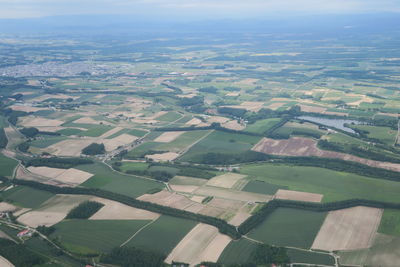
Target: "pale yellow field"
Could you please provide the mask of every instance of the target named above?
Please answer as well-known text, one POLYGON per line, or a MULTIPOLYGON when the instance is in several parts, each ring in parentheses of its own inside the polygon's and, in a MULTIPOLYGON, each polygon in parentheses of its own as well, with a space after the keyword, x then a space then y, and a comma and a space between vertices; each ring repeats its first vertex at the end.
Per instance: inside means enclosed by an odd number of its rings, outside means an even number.
POLYGON ((14 265, 9 261, 5 258, 0 255, 0 266, 5 267, 14 267, 14 265))
POLYGON ((64 140, 50 146, 45 149, 45 151, 46 151, 57 156, 79 156, 81 153, 82 149, 93 143, 93 139, 67 139, 69 140, 64 140))
POLYGON ((240 191, 229 189, 210 186, 202 186, 197 190, 193 192, 194 194, 204 196, 212 196, 224 199, 226 199, 250 202, 266 202, 270 200, 271 196, 267 195, 247 192, 240 191))
POLYGON ((286 104, 287 103, 281 102, 277 102, 275 103, 270 104, 266 107, 273 110, 275 110, 286 104))
POLYGON ((223 127, 234 130, 243 130, 246 126, 243 124, 238 123, 236 120, 232 120, 223 124, 222 125, 223 127))
POLYGON ((371 246, 382 216, 383 210, 381 209, 359 206, 356 207, 329 212, 318 234, 313 243, 312 248, 315 249, 330 251, 339 250, 350 250, 366 248, 371 246))
POLYGON ((93 197, 85 195, 55 195, 44 203, 36 210, 30 211, 21 215, 17 220, 22 223, 31 227, 36 227, 41 225, 50 226, 55 224, 59 222, 64 219, 70 210, 84 201, 89 200, 93 197))
POLYGON ((66 184, 72 186, 76 186, 84 182, 88 179, 94 175, 92 174, 87 172, 72 168, 68 169, 64 169, 45 167, 35 167, 31 166, 27 168, 27 169, 34 174, 42 176, 47 177, 58 182, 66 184))
POLYGON ((145 210, 132 207, 122 204, 118 202, 106 199, 96 197, 91 200, 101 203, 105 205, 97 212, 88 219, 93 220, 153 220, 157 219, 160 215, 156 213, 145 210))
POLYGON ((206 185, 211 186, 221 187, 226 188, 231 188, 240 180, 246 177, 246 175, 239 174, 235 173, 228 172, 228 173, 223 174, 212 178, 207 181, 206 185))
POLYGON ((321 202, 323 195, 321 194, 312 193, 296 191, 279 189, 275 194, 275 198, 279 199, 283 199, 299 201, 312 202, 321 202))
POLYGON ((93 124, 97 125, 101 124, 108 125, 112 125, 112 123, 106 121, 102 121, 94 120, 93 118, 89 117, 83 117, 78 119, 74 121, 73 122, 73 123, 82 124, 93 124))
POLYGON ((146 155, 145 157, 149 159, 151 159, 155 161, 170 161, 176 159, 179 155, 178 153, 172 152, 167 152, 163 153, 157 154, 146 155))
POLYGON ((21 105, 13 105, 9 107, 12 108, 10 109, 17 111, 30 112, 34 112, 42 110, 47 110, 48 108, 37 107, 21 105))
POLYGON ((31 116, 28 116, 20 118, 21 121, 19 122, 22 126, 27 127, 52 127, 59 126, 64 123, 64 122, 60 120, 48 119, 40 117, 31 116))
POLYGON ((153 141, 158 142, 168 143, 176 139, 176 138, 186 132, 184 131, 173 131, 169 132, 165 132, 158 137, 153 141))
POLYGON ((17 209, 17 207, 13 205, 6 202, 0 202, 0 212, 11 212, 17 209))
POLYGON ((185 123, 185 124, 190 126, 191 125, 197 125, 202 123, 202 121, 200 119, 196 118, 192 118, 191 120, 185 123))
POLYGON ((101 142, 104 144, 106 151, 111 151, 116 149, 120 146, 123 146, 131 143, 138 139, 137 137, 129 134, 122 134, 118 136, 111 139, 103 139, 101 142))
POLYGON ((200 187, 197 186, 187 185, 186 185, 170 185, 171 189, 175 191, 187 193, 191 193, 200 187))
POLYGON ((216 262, 222 252, 232 239, 227 236, 220 234, 217 228, 205 224, 199 223, 184 237, 166 258, 165 262, 170 263, 174 261, 189 263, 191 267, 203 261, 207 261, 216 262))

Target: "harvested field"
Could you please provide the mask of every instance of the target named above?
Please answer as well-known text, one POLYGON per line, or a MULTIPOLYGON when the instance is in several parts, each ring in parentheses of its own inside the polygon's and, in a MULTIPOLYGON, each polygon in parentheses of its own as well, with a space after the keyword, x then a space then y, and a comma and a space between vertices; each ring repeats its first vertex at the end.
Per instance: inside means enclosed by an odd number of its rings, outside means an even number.
POLYGON ((118 127, 116 127, 106 132, 99 137, 100 138, 105 138, 109 137, 114 134, 122 130, 124 128, 118 127))
POLYGON ((106 151, 111 151, 116 149, 120 146, 123 146, 133 142, 139 138, 129 134, 122 134, 112 139, 103 139, 101 142, 104 144, 106 151))
POLYGON ((350 250, 366 248, 370 247, 380 222, 383 210, 381 209, 359 206, 356 207, 329 212, 313 243, 312 248, 315 249, 330 251, 339 250, 350 250))
POLYGON ((279 140, 264 138, 253 147, 252 150, 268 154, 276 155, 291 156, 312 156, 328 158, 335 158, 344 160, 357 162, 369 166, 391 170, 400 172, 400 164, 393 163, 387 162, 383 162, 362 158, 348 154, 337 152, 332 151, 322 150, 317 147, 317 141, 309 138, 295 137, 291 137, 293 138, 283 140, 279 140))
POLYGON ((17 208, 17 207, 13 205, 6 202, 0 202, 0 212, 11 212, 16 210, 17 208))
POLYGON ((14 267, 14 265, 9 261, 5 258, 1 256, 0 257, 0 266, 5 267, 14 267))
POLYGON ((69 140, 64 140, 50 146, 45 149, 46 152, 53 154, 57 156, 77 156, 81 155, 81 153, 82 149, 86 147, 90 144, 93 143, 93 139, 67 139, 69 140))
POLYGON ((27 168, 27 169, 31 172, 37 175, 43 176, 64 184, 72 186, 76 186, 84 182, 94 175, 92 174, 87 172, 72 168, 68 169, 64 169, 45 167, 35 167, 31 166, 27 168))
POLYGON ((226 188, 231 188, 240 180, 246 177, 246 175, 239 174, 235 173, 225 173, 225 174, 214 177, 207 181, 206 185, 211 186, 221 187, 226 188))
POLYGON ((169 192, 165 190, 164 190, 154 194, 145 194, 137 198, 137 199, 154 203, 165 206, 167 206, 175 208, 184 210, 195 204, 199 204, 193 201, 192 201, 186 197, 178 194, 169 192))
POLYGON ((96 197, 91 200, 104 204, 102 208, 89 218, 91 220, 153 220, 157 219, 160 215, 156 213, 141 209, 136 208, 122 204, 118 202, 106 199, 96 197))
POLYGON ((244 79, 240 81, 234 82, 234 84, 239 85, 254 85, 258 80, 259 82, 259 79, 253 78, 247 78, 245 79, 244 79))
POLYGON ((88 200, 92 198, 91 196, 81 195, 55 195, 42 204, 37 210, 30 211, 21 215, 17 220, 22 223, 31 227, 37 227, 41 225, 51 226, 63 220, 71 209, 78 205, 82 202, 88 200))
POLYGON ((325 109, 327 108, 314 106, 300 105, 301 111, 305 112, 318 113, 323 113, 327 110, 325 109))
POLYGON ((239 191, 228 189, 209 186, 202 186, 197 190, 193 192, 193 193, 197 195, 208 196, 212 196, 224 199, 228 199, 233 200, 249 202, 266 202, 270 200, 271 196, 267 195, 247 192, 239 191))
POLYGON ((18 111, 29 112, 27 113, 32 112, 36 112, 42 110, 49 110, 46 108, 37 107, 22 105, 14 105, 10 106, 11 109, 15 111, 18 111))
POLYGON ((224 249, 229 244, 231 240, 228 236, 220 234, 217 228, 205 224, 199 223, 185 236, 166 258, 165 262, 170 263, 173 261, 181 262, 185 262, 190 264, 190 266, 194 266, 199 263, 203 261, 207 261, 216 262, 224 249))
POLYGON ((101 124, 106 125, 112 125, 112 124, 106 121, 101 121, 95 120, 90 117, 83 117, 78 119, 74 121, 73 122, 73 123, 80 124, 93 124, 97 125, 101 124))
POLYGON ((286 104, 287 103, 281 102, 275 102, 277 103, 272 103, 267 106, 267 108, 274 110, 275 110, 286 104))
POLYGON ((155 161, 171 161, 175 159, 179 156, 179 154, 174 152, 165 152, 167 153, 153 154, 144 156, 149 159, 151 159, 155 161))
POLYGON ((170 185, 171 189, 175 191, 187 193, 191 193, 199 188, 198 186, 184 185, 170 185))
POLYGON ((19 122, 22 126, 27 127, 52 127, 59 126, 64 123, 64 122, 60 120, 48 119, 40 117, 30 116, 26 116, 28 117, 22 117, 20 122, 19 122))
POLYGON ((228 96, 235 97, 240 96, 240 92, 230 92, 225 95, 228 96))
POLYGON ((46 94, 32 99, 26 102, 41 102, 48 99, 66 99, 71 98, 75 99, 79 97, 73 96, 62 94, 46 94))
POLYGON ((174 132, 172 131, 170 132, 165 132, 158 137, 153 141, 157 142, 168 143, 176 139, 176 138, 186 132, 184 131, 178 131, 174 132))
POLYGON ((184 124, 191 126, 189 125, 196 125, 194 126, 201 124, 202 122, 201 120, 197 118, 194 118, 189 121, 184 124))
POLYGON ((222 125, 223 127, 234 130, 243 130, 246 126, 237 122, 236 120, 232 120, 223 124, 222 125))
POLYGON ((279 189, 275 194, 275 198, 279 199, 283 199, 299 201, 312 202, 321 202, 323 195, 321 194, 310 193, 290 190, 279 189))
POLYGON ((237 214, 228 221, 228 223, 235 226, 239 226, 240 225, 247 219, 251 216, 251 214, 246 212, 238 212, 237 214))
POLYGON ((229 121, 229 119, 225 117, 217 116, 212 116, 208 118, 207 121, 207 122, 212 123, 224 123, 228 121, 229 121))

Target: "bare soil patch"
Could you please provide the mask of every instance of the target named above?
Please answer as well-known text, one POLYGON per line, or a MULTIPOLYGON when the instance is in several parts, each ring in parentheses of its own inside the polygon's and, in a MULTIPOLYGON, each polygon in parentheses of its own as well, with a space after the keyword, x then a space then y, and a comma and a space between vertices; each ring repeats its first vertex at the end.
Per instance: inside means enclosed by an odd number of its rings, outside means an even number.
POLYGON ((155 161, 161 162, 164 161, 171 161, 175 159, 179 156, 179 154, 174 152, 166 152, 164 153, 148 155, 145 156, 146 158, 151 159, 155 161))
POLYGON ((246 177, 246 175, 239 174, 235 173, 229 173, 231 172, 221 175, 217 176, 210 179, 206 184, 209 186, 213 186, 227 188, 231 188, 240 180, 246 177))
POLYGON ((81 153, 82 149, 86 147, 90 144, 93 143, 93 139, 67 139, 69 140, 64 140, 50 146, 45 149, 46 152, 53 154, 57 156, 79 156, 81 153))
POLYGON ((52 127, 59 126, 64 123, 64 122, 60 120, 48 119, 40 117, 30 116, 25 117, 21 118, 20 124, 24 126, 25 127, 52 127))
POLYGON ((0 202, 0 212, 11 212, 16 210, 17 208, 17 207, 13 205, 6 202, 0 202))
POLYGON ((97 198, 91 199, 97 202, 104 204, 104 206, 97 212, 88 219, 93 220, 153 220, 157 219, 160 215, 156 213, 145 210, 132 207, 122 204, 118 202, 106 199, 95 197, 97 198))
POLYGON ((236 120, 232 120, 223 124, 222 125, 223 127, 234 130, 243 130, 246 126, 237 122, 236 120))
POLYGON ((317 141, 313 139, 308 138, 296 137, 291 137, 293 138, 282 140, 277 140, 266 138, 261 139, 252 149, 252 150, 268 154, 276 155, 291 156, 312 156, 328 158, 336 158, 344 160, 357 162, 366 165, 374 167, 386 169, 396 171, 400 171, 400 164, 385 162, 378 161, 362 158, 348 154, 337 152, 332 151, 322 150, 317 147, 317 141))
POLYGON ((17 111, 30 112, 34 112, 42 110, 47 110, 47 108, 36 107, 24 105, 13 105, 9 107, 12 108, 10 109, 17 111))
POLYGON ((74 121, 73 122, 73 123, 82 124, 93 124, 97 125, 101 124, 108 125, 114 125, 111 123, 106 121, 102 121, 94 120, 93 118, 89 117, 83 117, 78 119, 74 121))
POLYGON ((153 141, 157 142, 168 143, 176 139, 176 138, 186 132, 184 131, 172 131, 170 132, 165 132, 159 136, 153 141))
POLYGON ((200 223, 199 223, 183 238, 168 256, 165 262, 172 263, 172 261, 185 262, 190 264, 191 267, 203 261, 207 261, 216 262, 222 252, 231 240, 228 236, 223 235, 218 232, 218 229, 212 226, 200 223))
POLYGON ((323 195, 321 194, 310 193, 297 191, 279 189, 275 194, 275 198, 280 199, 284 199, 300 201, 311 202, 321 202, 323 195))
POLYGON ((212 196, 224 199, 228 199, 232 200, 248 202, 266 202, 270 200, 271 196, 267 195, 248 192, 240 191, 229 189, 210 186, 202 186, 197 190, 193 192, 194 194, 202 196, 212 196))
POLYGON ((323 113, 327 110, 325 109, 327 108, 314 106, 300 105, 301 111, 305 112, 318 113, 323 113))
POLYGON ((287 103, 281 102, 275 102, 277 103, 272 103, 267 106, 267 108, 274 110, 275 110, 286 104, 287 103))
POLYGON ((45 167, 35 167, 31 166, 27 168, 31 172, 37 175, 47 177, 60 183, 61 183, 72 186, 76 186, 84 182, 88 179, 94 175, 92 174, 87 172, 72 168, 68 169, 64 169, 45 167))
POLYGON ((104 139, 101 141, 105 146, 106 151, 111 151, 116 149, 120 146, 123 146, 133 142, 138 139, 137 137, 129 134, 123 134, 111 139, 104 139))
POLYGON ((198 186, 186 185, 170 185, 171 189, 175 191, 187 193, 191 193, 199 188, 198 186))
POLYGON ((356 207, 329 212, 318 234, 313 243, 312 248, 315 249, 330 251, 339 250, 352 250, 356 249, 369 248, 372 244, 373 239, 380 222, 383 210, 381 209, 359 206, 356 207))
POLYGON ((191 126, 189 125, 195 125, 195 126, 202 123, 202 122, 201 120, 197 118, 194 118, 189 121, 184 124, 191 126))

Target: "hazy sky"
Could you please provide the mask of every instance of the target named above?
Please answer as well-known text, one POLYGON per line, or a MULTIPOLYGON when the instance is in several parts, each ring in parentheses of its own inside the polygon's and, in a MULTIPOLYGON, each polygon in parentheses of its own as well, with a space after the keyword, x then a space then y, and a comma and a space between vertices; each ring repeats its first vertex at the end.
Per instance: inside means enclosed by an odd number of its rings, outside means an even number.
POLYGON ((323 14, 375 13, 380 12, 396 12, 400 13, 400 0, 0 0, 0 18, 21 18, 63 15, 102 14, 114 15, 115 14, 130 14, 138 16, 149 17, 153 16, 162 17, 178 17, 199 19, 204 18, 241 18, 250 16, 265 17, 265 16, 323 14))

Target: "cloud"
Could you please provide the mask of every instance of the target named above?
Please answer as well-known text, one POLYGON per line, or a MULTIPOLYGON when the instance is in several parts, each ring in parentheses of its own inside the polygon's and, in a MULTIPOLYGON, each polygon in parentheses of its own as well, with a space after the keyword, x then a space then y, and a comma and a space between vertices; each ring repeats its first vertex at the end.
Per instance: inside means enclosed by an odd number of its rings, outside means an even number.
POLYGON ((297 14, 301 15, 314 14, 341 14, 391 12, 400 12, 400 5, 397 0, 382 0, 378 1, 374 0, 0 0, 0 18, 17 18, 62 15, 105 14, 129 14, 141 16, 155 16, 159 15, 166 16, 176 16, 198 18, 204 18, 217 16, 229 18, 234 17, 261 16, 277 16, 283 14, 297 14))

